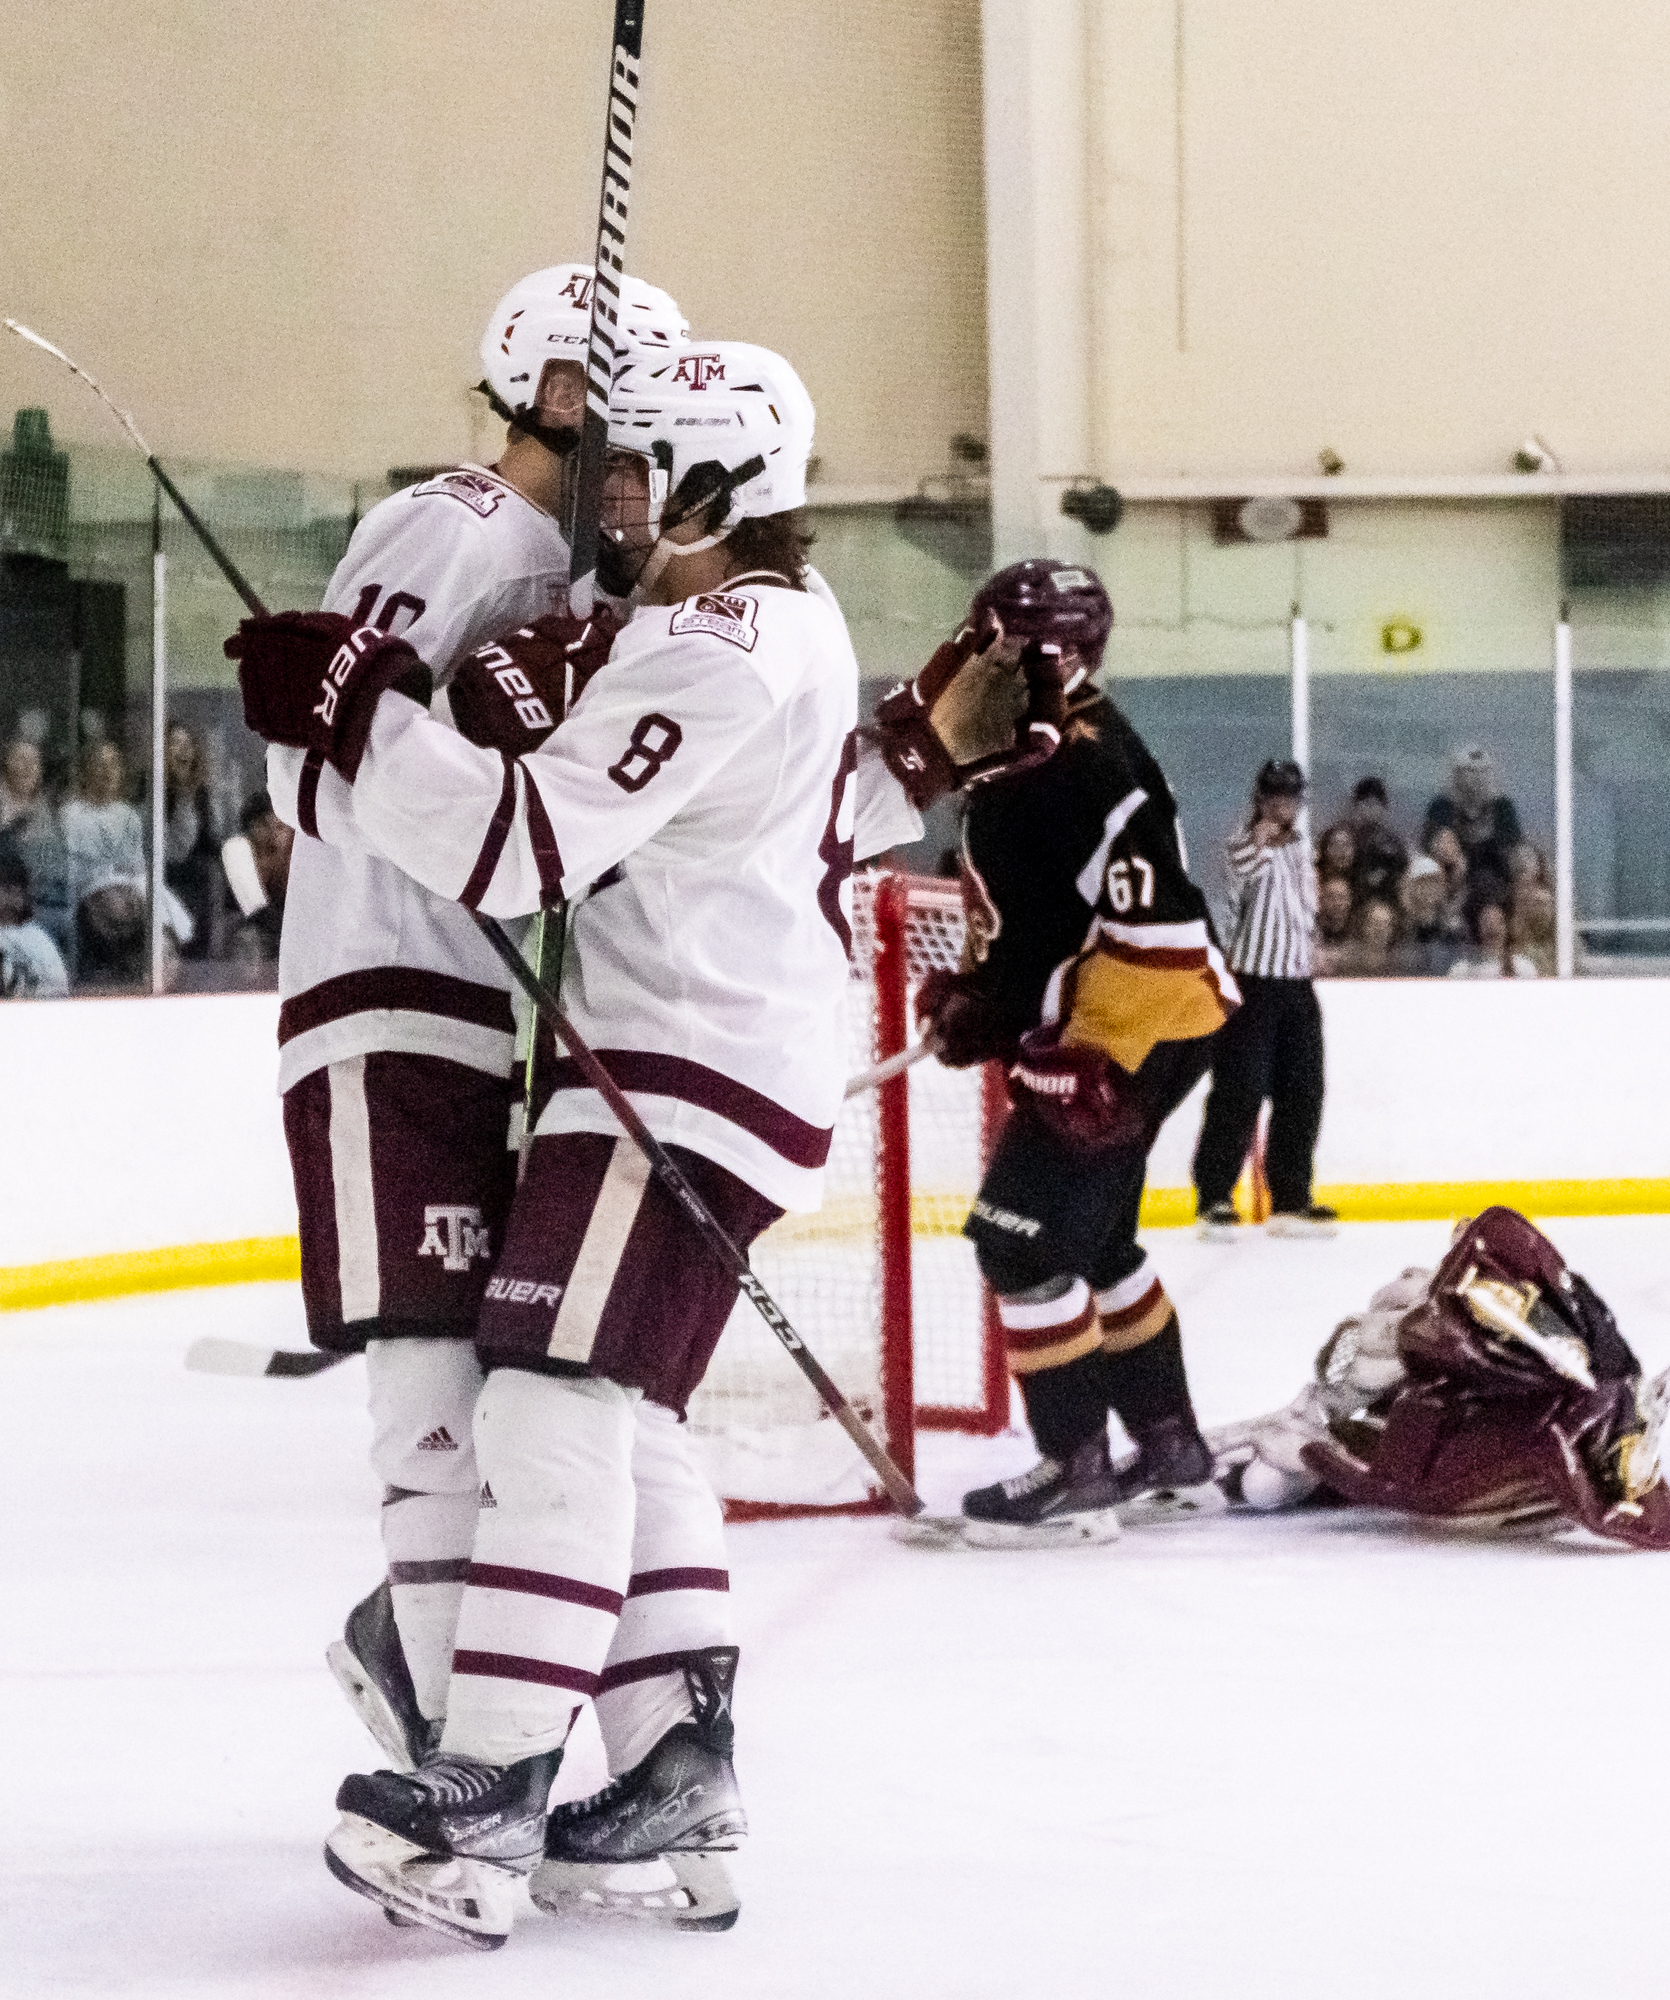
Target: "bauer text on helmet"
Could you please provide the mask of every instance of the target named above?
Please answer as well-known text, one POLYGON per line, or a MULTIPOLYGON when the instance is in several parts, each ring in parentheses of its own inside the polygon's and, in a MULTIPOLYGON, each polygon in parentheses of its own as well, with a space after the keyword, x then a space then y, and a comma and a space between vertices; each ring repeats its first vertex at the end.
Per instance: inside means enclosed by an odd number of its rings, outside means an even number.
POLYGON ((611 399, 610 450, 642 461, 647 475, 647 510, 638 535, 618 523, 606 533, 603 557, 604 587, 622 594, 634 584, 645 589, 676 550, 661 539, 670 529, 700 517, 703 539, 681 542, 678 553, 714 546, 741 520, 782 514, 804 506, 806 466, 813 442, 814 408, 804 387, 788 361, 766 349, 738 341, 696 344, 665 357, 639 356, 617 377, 611 399))

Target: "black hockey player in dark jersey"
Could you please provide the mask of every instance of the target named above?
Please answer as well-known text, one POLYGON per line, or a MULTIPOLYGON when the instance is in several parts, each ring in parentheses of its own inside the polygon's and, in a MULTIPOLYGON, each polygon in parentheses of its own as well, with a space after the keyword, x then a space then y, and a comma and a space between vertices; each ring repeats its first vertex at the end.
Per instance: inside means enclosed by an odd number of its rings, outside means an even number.
MULTIPOLYGON (((1174 800, 1161 769, 1120 710, 1090 684, 1112 624, 1112 606, 1092 571, 1038 559, 1005 569, 975 597, 964 645, 997 639, 1000 649, 1059 663, 1059 749, 970 787, 961 867, 969 931, 963 971, 930 975, 917 1000, 918 1015, 952 1068, 996 1057, 1008 1064, 1013 1109, 965 1228, 998 1302, 1009 1354, 1043 1460, 1028 1474, 964 1496, 967 1539, 988 1544, 1110 1539, 1118 1530, 1117 1509, 1140 1500, 1171 1510, 1220 1504, 1189 1396, 1176 1313, 1135 1238, 1148 1152, 1163 1122, 1207 1068, 1210 1039, 1239 1001, 1200 892, 1188 875, 1174 800), (1113 1408, 1138 1448, 1133 1462, 1112 1464, 1106 1422, 1113 1408)), ((884 751, 910 720, 906 689, 877 714, 884 751)), ((890 761, 907 787, 924 781, 897 741, 890 761)))

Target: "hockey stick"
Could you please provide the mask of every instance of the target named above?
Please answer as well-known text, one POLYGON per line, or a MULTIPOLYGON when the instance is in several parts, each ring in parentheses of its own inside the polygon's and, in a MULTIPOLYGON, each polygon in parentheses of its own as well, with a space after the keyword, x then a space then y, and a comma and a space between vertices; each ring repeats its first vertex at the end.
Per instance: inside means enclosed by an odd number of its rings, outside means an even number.
POLYGON ((585 409, 576 475, 575 506, 570 538, 571 560, 569 608, 576 617, 589 616, 593 605, 601 528, 602 501, 620 298, 640 74, 645 0, 615 0, 611 69, 592 294, 585 409))
POLYGON ((156 481, 198 537, 200 542, 246 607, 256 615, 264 615, 264 607, 245 578, 189 504, 136 427, 130 415, 121 409, 89 373, 80 367, 65 352, 20 322, 7 317, 3 323, 9 331, 62 362, 71 372, 81 379, 107 408, 144 457, 156 481))
POLYGON ((204 1336, 195 1341, 185 1354, 184 1365, 191 1372, 241 1377, 300 1378, 315 1376, 353 1357, 344 1352, 265 1348, 217 1336, 204 1336))
POLYGON ((867 1461, 902 1514, 913 1518, 925 1512, 923 1500, 808 1349, 788 1318, 753 1272, 746 1253, 739 1249, 653 1134, 595 1053, 572 1026, 551 989, 534 974, 497 921, 474 912, 475 918, 488 942, 538 1012, 554 1030, 588 1083, 597 1091, 715 1258, 736 1278, 740 1288, 804 1374, 827 1409, 867 1461))
POLYGON ((932 1038, 925 1038, 917 1043, 850 1077, 845 1087, 844 1097, 850 1100, 889 1081, 936 1051, 932 1038))

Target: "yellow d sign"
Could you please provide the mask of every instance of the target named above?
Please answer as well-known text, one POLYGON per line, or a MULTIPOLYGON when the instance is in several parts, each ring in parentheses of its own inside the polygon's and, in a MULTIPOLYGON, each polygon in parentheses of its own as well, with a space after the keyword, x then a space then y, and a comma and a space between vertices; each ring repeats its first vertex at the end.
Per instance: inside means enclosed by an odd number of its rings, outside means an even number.
POLYGON ((1403 654, 1416 650, 1423 642, 1422 630, 1407 619, 1394 619, 1386 622, 1381 629, 1381 642, 1383 651, 1389 654, 1403 654))

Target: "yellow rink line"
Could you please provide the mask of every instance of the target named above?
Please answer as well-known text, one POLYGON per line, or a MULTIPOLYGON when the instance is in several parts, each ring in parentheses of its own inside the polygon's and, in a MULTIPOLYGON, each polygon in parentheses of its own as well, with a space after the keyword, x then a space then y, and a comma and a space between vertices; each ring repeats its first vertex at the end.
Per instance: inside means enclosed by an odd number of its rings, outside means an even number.
MULTIPOLYGON (((282 1236, 180 1246, 0 1268, 0 1312, 157 1291, 298 1278, 300 1267, 298 1238, 282 1236)), ((1670 1213, 1670 1179, 1639 1179, 1446 1182, 1318 1186, 1315 1199, 1337 1209, 1346 1221, 1451 1220, 1499 1203, 1541 1217, 1670 1213)), ((783 1249, 857 1241, 873 1227, 873 1204, 837 1198, 818 1216, 790 1217, 772 1234, 783 1249)), ((948 1237, 958 1233, 969 1206, 968 1195, 918 1194, 913 1201, 913 1228, 917 1236, 948 1237)), ((1194 1221, 1194 1197, 1191 1189, 1156 1188, 1145 1194, 1141 1218, 1144 1228, 1183 1227, 1194 1221)))

